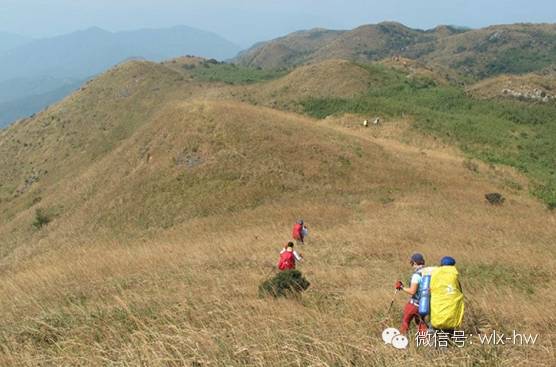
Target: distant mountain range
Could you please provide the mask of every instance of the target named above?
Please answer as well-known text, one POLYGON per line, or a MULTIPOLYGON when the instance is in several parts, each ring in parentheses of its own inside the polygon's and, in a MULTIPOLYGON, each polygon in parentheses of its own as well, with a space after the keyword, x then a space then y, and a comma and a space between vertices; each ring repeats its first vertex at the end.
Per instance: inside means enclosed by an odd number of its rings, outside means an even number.
POLYGON ((27 37, 15 34, 3 32, 0 32, 0 53, 9 50, 23 45, 32 41, 32 39, 27 37))
POLYGON ((265 69, 284 69, 331 59, 344 59, 363 63, 392 58, 414 60, 428 67, 438 77, 470 85, 482 80, 503 74, 520 75, 531 73, 545 73, 556 67, 556 24, 520 24, 491 26, 481 29, 472 29, 450 26, 441 26, 428 30, 413 29, 396 22, 385 22, 377 24, 366 25, 350 30, 329 30, 321 28, 296 32, 277 39, 256 44, 251 48, 239 53, 239 47, 215 34, 183 26, 164 29, 150 29, 112 33, 96 27, 53 38, 36 40, 0 33, 0 127, 39 110, 50 104, 55 96, 62 96, 85 80, 118 63, 131 58, 137 58, 158 61, 188 54, 224 60, 234 57, 232 61, 243 66, 258 67, 265 69))
POLYGON ((8 123, 25 116, 29 116, 41 110, 45 107, 59 101, 78 88, 85 81, 81 80, 72 82, 68 80, 63 84, 55 89, 24 96, 4 102, 0 102, 0 125, 1 127, 2 120, 8 123))
POLYGON ((234 61, 242 65, 266 68, 290 67, 302 64, 340 58, 363 62, 374 61, 397 56, 418 60, 430 65, 457 72, 463 80, 478 80, 504 73, 519 74, 542 70, 556 63, 556 24, 526 24, 500 25, 474 30, 449 26, 442 26, 429 30, 413 29, 392 21, 378 24, 362 26, 349 31, 334 31, 323 29, 316 29, 294 33, 271 41, 258 44, 252 48, 241 53, 234 61))
POLYGON ((53 38, 38 40, 4 52, 0 56, 0 81, 18 77, 48 76, 55 77, 73 77, 80 78, 87 77, 100 72, 113 65, 131 57, 139 57, 153 61, 157 61, 186 54, 192 54, 209 58, 225 59, 233 56, 240 50, 237 46, 214 34, 183 26, 164 29, 150 29, 113 33, 97 28, 92 28, 53 38))
POLYGON ((184 26, 179 26, 165 29, 147 29, 114 33, 97 28, 93 28, 47 39, 32 40, 0 33, 0 99, 0 127, 18 118, 37 111, 51 102, 52 97, 71 86, 75 87, 76 83, 99 73, 114 65, 131 58, 137 58, 158 61, 187 54, 223 60, 234 56, 240 51, 239 47, 215 34, 184 26), (26 105, 26 98, 32 98, 34 103, 26 105), (41 104, 39 96, 49 96, 41 104))

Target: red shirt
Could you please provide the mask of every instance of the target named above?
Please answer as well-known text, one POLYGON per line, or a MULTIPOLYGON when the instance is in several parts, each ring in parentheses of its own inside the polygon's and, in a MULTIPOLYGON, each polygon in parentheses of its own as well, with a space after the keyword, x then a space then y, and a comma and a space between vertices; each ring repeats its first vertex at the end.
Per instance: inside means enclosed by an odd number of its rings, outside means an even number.
POLYGON ((303 229, 303 225, 301 224, 295 224, 293 228, 292 235, 293 239, 302 241, 303 239, 302 231, 303 229))

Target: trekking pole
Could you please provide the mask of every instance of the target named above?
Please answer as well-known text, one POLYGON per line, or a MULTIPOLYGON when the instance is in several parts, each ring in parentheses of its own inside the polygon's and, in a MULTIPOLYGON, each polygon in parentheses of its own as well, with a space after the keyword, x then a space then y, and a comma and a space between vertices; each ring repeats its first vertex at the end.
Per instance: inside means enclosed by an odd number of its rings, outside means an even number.
POLYGON ((397 288, 394 293, 394 295, 391 301, 386 314, 388 315, 392 307, 396 297, 399 290, 397 288))

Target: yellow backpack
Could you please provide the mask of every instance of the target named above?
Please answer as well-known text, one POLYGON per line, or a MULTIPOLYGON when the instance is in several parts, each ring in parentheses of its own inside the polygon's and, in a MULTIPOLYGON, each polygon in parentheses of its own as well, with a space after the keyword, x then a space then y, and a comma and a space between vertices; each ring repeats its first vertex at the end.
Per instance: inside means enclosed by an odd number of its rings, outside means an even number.
POLYGON ((431 301, 431 320, 432 327, 436 329, 451 330, 459 328, 463 322, 464 310, 464 298, 459 280, 458 278, 459 274, 455 266, 441 266, 433 270, 430 287, 431 301))

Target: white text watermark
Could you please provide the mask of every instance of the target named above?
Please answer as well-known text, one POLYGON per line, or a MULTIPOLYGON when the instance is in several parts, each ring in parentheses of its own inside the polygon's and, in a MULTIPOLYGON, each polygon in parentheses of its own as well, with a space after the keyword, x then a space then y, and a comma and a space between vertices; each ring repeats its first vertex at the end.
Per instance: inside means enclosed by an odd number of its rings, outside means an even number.
POLYGON ((452 332, 438 331, 429 331, 423 332, 419 332, 415 335, 415 339, 417 347, 427 347, 442 348, 451 345, 462 348, 468 345, 475 344, 497 346, 511 345, 520 346, 532 346, 536 344, 540 334, 529 334, 517 332, 515 330, 508 334, 496 331, 486 334, 467 334, 461 330, 456 330, 452 332))

